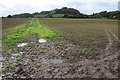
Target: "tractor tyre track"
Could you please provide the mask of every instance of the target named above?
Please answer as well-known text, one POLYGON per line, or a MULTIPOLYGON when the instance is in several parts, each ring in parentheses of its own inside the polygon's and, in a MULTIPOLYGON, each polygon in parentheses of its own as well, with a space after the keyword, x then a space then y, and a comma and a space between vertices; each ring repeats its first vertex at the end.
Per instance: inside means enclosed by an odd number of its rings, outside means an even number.
POLYGON ((100 66, 101 71, 106 77, 110 77, 111 76, 111 77, 118 77, 114 75, 108 70, 105 69, 105 62, 106 60, 109 61, 117 58, 118 55, 117 55, 117 51, 116 54, 113 55, 113 54, 111 55, 110 49, 112 48, 112 46, 114 43, 113 42, 114 41, 111 36, 113 35, 116 40, 119 41, 118 37, 108 28, 108 26, 104 26, 104 27, 109 43, 106 45, 106 48, 104 49, 105 53, 106 53, 105 55, 102 54, 101 56, 101 58, 103 58, 103 59, 97 60, 97 61, 95 61, 95 63, 103 63, 100 66), (108 54, 110 54, 109 56, 107 56, 108 54), (106 54, 107 54, 107 55, 106 54), (104 57, 104 58, 103 58, 104 57))
POLYGON ((109 42, 106 47, 105 50, 107 52, 109 50, 113 43, 112 44, 112 40, 109 32, 106 26, 104 27, 105 29, 105 31, 107 35, 109 42))
POLYGON ((114 34, 108 26, 105 27, 109 30, 109 31, 114 37, 118 42, 120 42, 119 38, 114 34))

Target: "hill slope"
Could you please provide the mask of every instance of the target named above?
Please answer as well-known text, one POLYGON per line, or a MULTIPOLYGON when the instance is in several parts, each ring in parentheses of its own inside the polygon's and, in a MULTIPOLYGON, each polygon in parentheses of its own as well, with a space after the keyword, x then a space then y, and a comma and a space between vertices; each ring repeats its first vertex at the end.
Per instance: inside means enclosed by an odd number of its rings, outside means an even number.
POLYGON ((119 19, 120 15, 119 17, 120 11, 112 11, 108 12, 106 11, 102 11, 99 13, 94 13, 91 15, 87 15, 80 12, 77 10, 77 9, 64 7, 60 9, 56 9, 49 11, 43 11, 39 13, 40 12, 31 13, 33 14, 27 13, 17 14, 12 16, 10 15, 6 16, 9 18, 12 18, 10 17, 15 18, 98 18, 101 19, 99 18, 112 19, 119 19))

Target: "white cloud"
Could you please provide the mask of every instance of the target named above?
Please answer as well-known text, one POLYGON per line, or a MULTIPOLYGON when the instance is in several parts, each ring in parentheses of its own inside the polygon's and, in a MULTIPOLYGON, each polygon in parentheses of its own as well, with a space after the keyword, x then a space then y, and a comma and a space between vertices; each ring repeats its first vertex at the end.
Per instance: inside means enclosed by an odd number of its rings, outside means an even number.
POLYGON ((71 7, 78 9, 79 11, 86 14, 90 14, 97 13, 103 11, 107 11, 118 10, 118 2, 89 2, 85 3, 87 2, 82 2, 82 4, 81 2, 79 6, 79 4, 75 5, 73 4, 71 7))
POLYGON ((95 3, 100 2, 105 2, 112 3, 112 2, 116 3, 120 0, 1 0, 0 3, 0 16, 7 16, 9 14, 23 13, 24 11, 24 13, 27 12, 32 12, 30 13, 35 12, 39 12, 45 10, 50 10, 52 9, 64 7, 64 6, 71 7, 78 9, 80 11, 89 13, 96 12, 101 11, 99 10, 104 10, 108 9, 106 5, 106 7, 104 6, 100 6, 97 4, 95 3), (70 4, 68 3, 72 3, 75 2, 79 3, 81 2, 85 4, 86 5, 82 5, 70 4))
POLYGON ((75 2, 73 1, 78 2, 118 2, 120 0, 71 0, 71 2, 75 2))

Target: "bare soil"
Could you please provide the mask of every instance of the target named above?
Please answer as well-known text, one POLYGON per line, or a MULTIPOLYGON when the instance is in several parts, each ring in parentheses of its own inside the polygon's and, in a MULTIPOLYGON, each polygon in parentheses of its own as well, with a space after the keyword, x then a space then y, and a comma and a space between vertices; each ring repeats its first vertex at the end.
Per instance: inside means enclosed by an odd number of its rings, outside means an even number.
MULTIPOLYGON (((20 43, 24 42, 29 43, 27 46, 22 47, 18 48, 17 45, 14 49, 8 50, 3 50, 3 53, 7 53, 7 52, 15 54, 18 53, 18 55, 14 55, 9 54, 10 57, 5 59, 4 62, 6 62, 6 65, 3 65, 3 69, 7 68, 9 66, 13 66, 17 64, 14 69, 12 69, 6 72, 3 72, 3 78, 84 78, 88 77, 93 78, 118 78, 118 54, 119 52, 116 45, 118 45, 119 41, 119 40, 111 30, 106 26, 105 25, 106 37, 108 37, 108 42, 105 49, 95 53, 91 51, 91 55, 83 54, 82 52, 78 51, 76 51, 76 48, 78 48, 81 46, 72 44, 73 43, 66 39, 61 37, 49 39, 47 43, 40 43, 37 41, 41 38, 38 35, 32 34, 26 37, 27 38, 20 43), (20 64, 18 65, 17 61, 16 63, 17 57, 15 57, 19 55, 23 57, 19 60, 20 64), (64 43, 60 43, 61 41, 66 42, 64 43)), ((3 54, 3 58, 7 56, 3 54)))

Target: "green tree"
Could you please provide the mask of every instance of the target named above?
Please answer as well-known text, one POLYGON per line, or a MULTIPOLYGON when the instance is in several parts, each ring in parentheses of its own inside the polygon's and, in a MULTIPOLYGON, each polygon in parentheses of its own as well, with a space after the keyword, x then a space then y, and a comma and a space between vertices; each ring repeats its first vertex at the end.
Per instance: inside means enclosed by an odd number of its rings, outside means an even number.
POLYGON ((12 18, 12 16, 10 15, 8 15, 7 18, 12 18))

